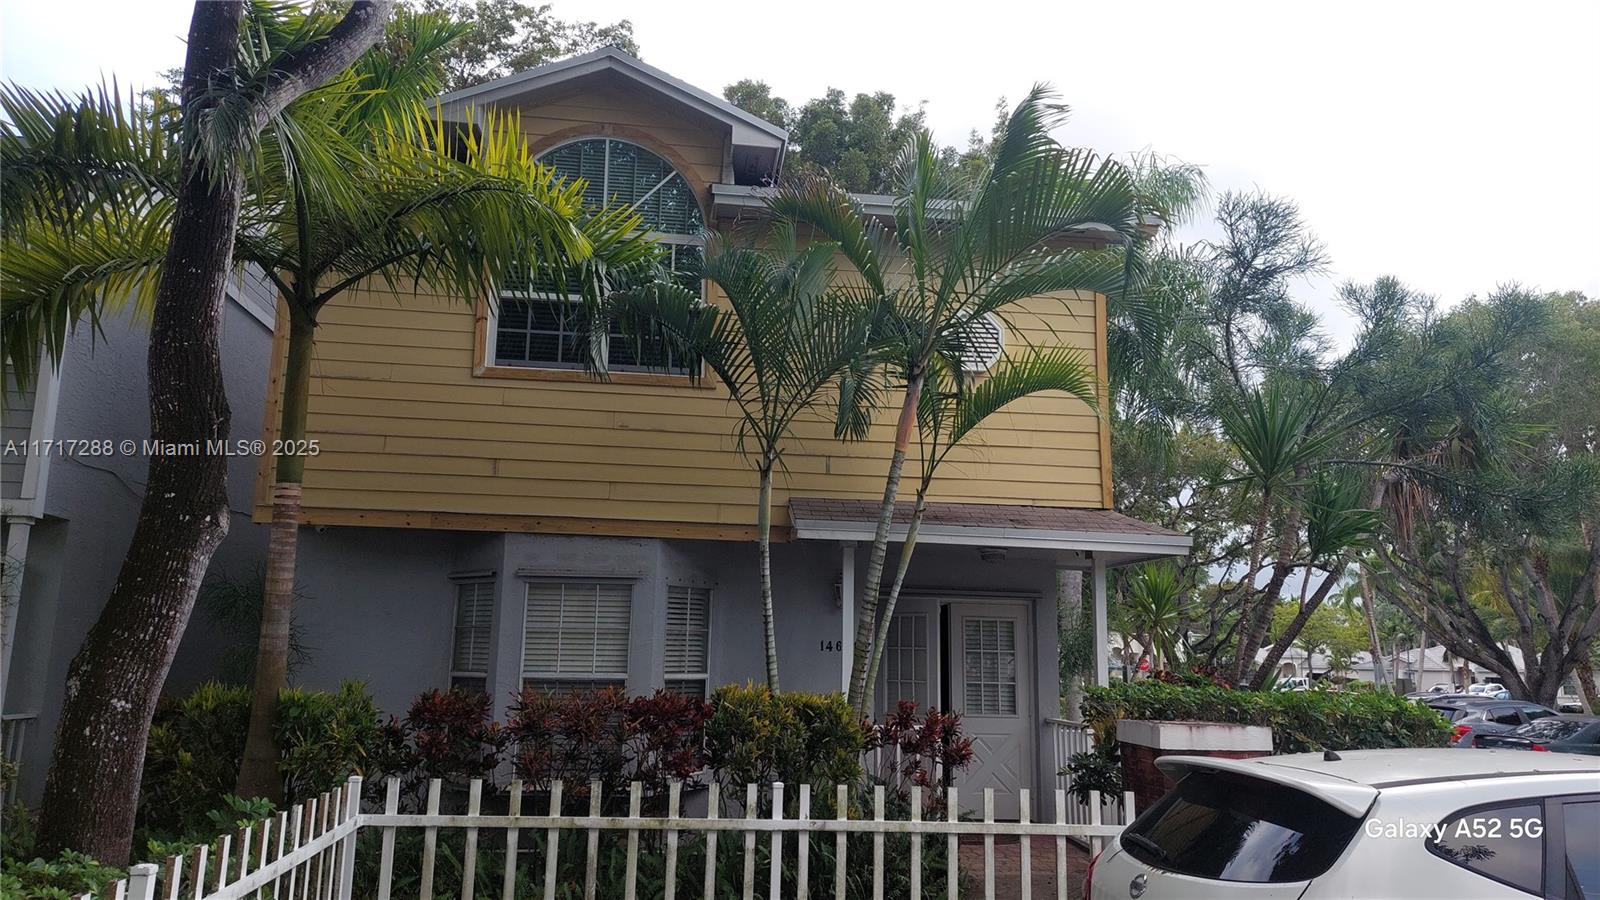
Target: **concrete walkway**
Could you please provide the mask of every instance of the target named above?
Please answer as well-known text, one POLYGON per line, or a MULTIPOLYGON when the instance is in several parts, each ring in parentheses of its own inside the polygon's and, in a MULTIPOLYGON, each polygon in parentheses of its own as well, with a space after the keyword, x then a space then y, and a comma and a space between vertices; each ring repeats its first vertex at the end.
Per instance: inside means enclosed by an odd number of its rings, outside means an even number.
MULTIPOLYGON (((995 900, 1019 900, 1021 866, 1019 837, 995 838, 995 900)), ((1031 848, 1032 896, 1036 900, 1053 900, 1057 897, 1056 874, 1056 843, 1053 837, 1034 836, 1031 848)), ((960 847, 960 865, 965 885, 971 885, 976 889, 970 892, 964 890, 963 894, 982 898, 984 848, 982 837, 963 838, 960 847)), ((1081 900, 1082 878, 1090 854, 1070 839, 1067 843, 1067 868, 1068 896, 1074 900, 1081 900)))

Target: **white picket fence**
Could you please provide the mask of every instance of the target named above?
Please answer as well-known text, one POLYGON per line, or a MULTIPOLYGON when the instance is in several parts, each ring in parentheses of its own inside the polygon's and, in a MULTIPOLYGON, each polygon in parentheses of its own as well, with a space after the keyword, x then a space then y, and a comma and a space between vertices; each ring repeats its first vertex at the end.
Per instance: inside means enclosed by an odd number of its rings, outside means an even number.
MULTIPOLYGON (((907 820, 886 818, 884 786, 871 790, 871 818, 850 818, 850 788, 835 786, 832 818, 814 818, 812 785, 799 785, 795 818, 785 817, 785 784, 772 783, 764 817, 758 785, 747 785, 741 803, 724 816, 724 798, 715 782, 706 789, 704 815, 683 815, 683 784, 669 782, 666 815, 642 815, 642 783, 631 782, 627 816, 604 815, 601 784, 589 784, 588 815, 564 815, 562 781, 551 783, 546 813, 524 813, 522 782, 510 783, 505 814, 483 814, 483 781, 469 782, 465 814, 440 813, 442 782, 429 782, 424 813, 401 813, 399 779, 388 779, 382 811, 359 812, 361 779, 353 776, 344 787, 251 828, 167 861, 166 866, 138 865, 112 889, 111 900, 348 900, 353 896, 357 837, 363 828, 379 829, 377 885, 363 885, 362 894, 392 900, 397 832, 420 828, 423 837, 417 900, 432 900, 440 854, 440 830, 463 831, 458 900, 473 900, 478 879, 479 837, 489 831, 502 831, 505 851, 500 893, 503 900, 532 896, 553 900, 557 896, 559 848, 563 840, 585 840, 584 899, 597 898, 601 834, 625 834, 626 858, 622 900, 638 900, 641 853, 664 853, 663 900, 676 900, 680 846, 686 836, 706 843, 701 886, 706 900, 717 895, 719 837, 742 840, 741 897, 753 900, 759 882, 765 882, 766 900, 783 900, 785 861, 795 864, 794 900, 810 900, 812 842, 833 839, 833 898, 844 898, 848 873, 866 863, 848 856, 848 835, 871 834, 871 897, 883 900, 886 876, 885 843, 892 836, 907 836, 910 850, 907 874, 912 897, 922 897, 926 841, 945 841, 945 896, 954 899, 961 893, 961 838, 980 838, 984 849, 979 873, 983 898, 993 900, 997 891, 996 838, 1019 838, 1018 897, 1033 897, 1032 838, 1042 836, 1055 839, 1054 892, 1058 900, 1067 900, 1068 839, 1097 843, 1120 832, 1123 826, 1101 821, 1099 796, 1091 797, 1088 823, 1070 822, 1067 791, 1054 789, 1054 822, 1030 822, 1031 797, 1025 789, 1020 796, 1021 822, 994 821, 994 791, 984 789, 981 821, 959 819, 959 789, 945 788, 945 819, 923 819, 923 789, 912 788, 907 820), (518 887, 519 841, 525 829, 545 834, 541 885, 518 887), (758 841, 767 843, 769 864, 763 877, 756 872, 758 841), (642 834, 660 834, 659 850, 640 850, 642 834)), ((1122 800, 1132 810, 1132 794, 1122 800)))

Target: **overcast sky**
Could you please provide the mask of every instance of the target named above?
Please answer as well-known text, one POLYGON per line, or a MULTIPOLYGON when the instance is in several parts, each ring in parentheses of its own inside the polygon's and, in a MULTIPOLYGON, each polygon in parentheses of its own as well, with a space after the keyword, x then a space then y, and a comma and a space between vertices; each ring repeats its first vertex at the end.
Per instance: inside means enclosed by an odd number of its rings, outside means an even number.
MULTIPOLYGON (((1352 328, 1329 301, 1337 283, 1392 274, 1448 303, 1514 280, 1540 289, 1600 290, 1600 4, 1593 0, 1523 3, 1212 2, 1050 3, 994 0, 981 4, 850 2, 714 5, 607 0, 553 0, 557 15, 606 21, 629 17, 646 61, 712 93, 743 76, 762 79, 795 104, 836 86, 848 92, 888 90, 909 106, 925 100, 929 123, 946 143, 963 143, 971 127, 988 128, 999 96, 1017 99, 1036 81, 1052 82, 1075 112, 1060 138, 1109 153, 1150 148, 1203 165, 1218 190, 1265 190, 1295 199, 1333 260, 1329 276, 1296 291, 1328 315, 1330 334, 1340 340, 1352 328)), ((31 87, 72 88, 114 75, 125 84, 150 84, 158 71, 180 65, 190 5, 172 0, 51 2, 0 0, 0 74, 31 87)))

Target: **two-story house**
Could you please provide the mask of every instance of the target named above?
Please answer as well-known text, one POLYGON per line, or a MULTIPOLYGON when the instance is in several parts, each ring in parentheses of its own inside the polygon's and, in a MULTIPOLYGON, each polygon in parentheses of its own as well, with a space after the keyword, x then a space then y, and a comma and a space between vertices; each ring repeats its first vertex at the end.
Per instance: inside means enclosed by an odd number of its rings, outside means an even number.
MULTIPOLYGON (((634 695, 666 689, 704 694, 720 684, 764 678, 755 535, 756 478, 736 451, 734 416, 720 387, 682 372, 641 368, 620 342, 610 350, 610 381, 594 381, 578 363, 573 303, 515 294, 466 306, 374 284, 336 300, 320 317, 308 422, 321 451, 307 463, 298 583, 307 596, 297 613, 314 651, 301 679, 317 685, 365 677, 383 707, 397 712, 422 689, 455 685, 487 690, 501 710, 524 684, 559 690, 618 684, 634 695)), ((883 658, 879 706, 904 698, 962 713, 979 751, 966 785, 1002 789, 1014 814, 1016 787, 1048 782, 1054 771, 1043 722, 1059 713, 1057 577, 1062 568, 1091 571, 1103 605, 1106 567, 1185 552, 1188 539, 1111 512, 1109 425, 1085 405, 1062 395, 1017 402, 945 464, 883 658)), ((699 236, 761 206, 759 191, 784 166, 785 131, 614 49, 605 49, 447 95, 445 111, 514 107, 535 152, 565 175, 587 178, 591 199, 635 203, 687 282, 698 284, 699 236)), ((891 443, 889 421, 864 442, 840 443, 822 418, 799 423, 776 488, 774 562, 781 671, 785 689, 838 691, 848 675, 859 590, 891 443)), ((997 355, 1008 343, 1063 341, 1086 350, 1105 376, 1104 296, 1039 296, 1009 323, 1024 334, 994 333, 997 355)), ((278 397, 287 319, 280 311, 271 398, 278 397)), ((265 522, 270 468, 264 462, 257 481, 256 518, 265 522)), ((865 196, 867 210, 889 215, 890 198, 865 196)), ((269 398, 268 439, 278 415, 269 398)))

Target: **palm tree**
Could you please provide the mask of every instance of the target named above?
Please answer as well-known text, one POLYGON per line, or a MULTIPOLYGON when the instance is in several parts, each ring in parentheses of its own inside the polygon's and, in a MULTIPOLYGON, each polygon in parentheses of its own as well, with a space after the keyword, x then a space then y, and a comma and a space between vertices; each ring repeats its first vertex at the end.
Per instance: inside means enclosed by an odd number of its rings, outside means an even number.
POLYGON ((702 305, 697 294, 666 282, 616 294, 608 304, 610 316, 623 333, 644 341, 658 331, 683 359, 697 359, 722 383, 739 415, 737 446, 758 474, 758 546, 768 687, 780 690, 770 552, 772 483, 795 419, 815 409, 824 390, 860 359, 867 346, 874 307, 855 296, 831 290, 831 268, 839 247, 825 240, 800 248, 793 230, 779 222, 772 230, 773 251, 727 246, 713 239, 707 249, 703 275, 726 295, 727 308, 702 305))
POLYGON ((1124 616, 1129 626, 1152 652, 1152 668, 1171 667, 1176 660, 1178 643, 1183 620, 1182 593, 1175 567, 1169 564, 1147 563, 1136 568, 1124 581, 1124 616))
MULTIPOLYGON (((294 102, 270 125, 246 167, 234 260, 259 265, 279 291, 290 316, 278 438, 288 447, 303 446, 317 316, 328 303, 369 279, 425 285, 439 295, 466 302, 493 295, 497 280, 513 269, 551 270, 578 283, 597 302, 612 270, 625 270, 653 253, 630 210, 620 209, 585 217, 582 182, 563 183, 529 156, 514 116, 480 115, 477 129, 461 129, 430 113, 424 104, 442 84, 441 52, 465 30, 436 15, 401 14, 392 25, 389 42, 365 54, 352 69, 294 102)), ((70 322, 129 295, 143 294, 160 276, 177 174, 159 99, 151 110, 104 93, 79 102, 7 88, 1 99, 17 128, 40 146, 72 124, 123 123, 119 133, 96 135, 91 150, 135 185, 136 204, 106 209, 91 229, 31 228, 25 240, 7 241, 4 292, 8 313, 46 319, 56 340, 70 322)), ((249 730, 237 793, 275 798, 281 794, 270 727, 279 692, 285 685, 305 454, 290 451, 276 458, 266 582, 249 730)), ((91 171, 77 186, 85 192, 96 190, 91 171)))
MULTIPOLYGON (((918 131, 902 150, 895 171, 896 210, 892 229, 866 215, 844 190, 823 179, 805 178, 780 186, 768 203, 774 216, 804 226, 838 245, 858 281, 853 288, 877 299, 888 312, 880 346, 887 373, 901 389, 894 441, 867 569, 848 698, 861 711, 868 707, 868 669, 883 647, 874 638, 894 609, 880 606, 879 597, 901 475, 916 428, 923 390, 937 359, 961 360, 987 316, 1004 316, 1022 300, 1057 291, 1116 292, 1141 262, 1140 203, 1127 167, 1085 151, 1065 149, 1049 135, 1067 114, 1043 86, 1035 88, 1010 116, 987 169, 971 177, 942 164, 931 134, 918 131), (1122 259, 1058 245, 1061 233, 1091 225, 1104 228, 1136 250, 1122 259)), ((856 371, 844 381, 846 392, 862 391, 855 409, 872 410, 881 396, 881 383, 856 371)), ((838 430, 845 435, 863 423, 842 417, 838 430)))
MULTIPOLYGON (((979 425, 1012 402, 1046 391, 1065 392, 1097 410, 1099 403, 1094 370, 1081 352, 1075 350, 1030 348, 1019 356, 1000 359, 981 381, 966 371, 967 348, 961 348, 961 357, 953 360, 941 354, 931 359, 917 414, 918 457, 921 467, 911 514, 895 572, 873 636, 874 647, 882 647, 887 640, 893 613, 906 579, 926 508, 928 495, 938 469, 955 447, 961 444, 979 425)), ((882 653, 871 654, 861 703, 867 704, 873 696, 882 653)), ((844 417, 863 422, 870 413, 845 408, 844 417)), ((846 402, 862 402, 866 392, 857 391, 846 402)))

